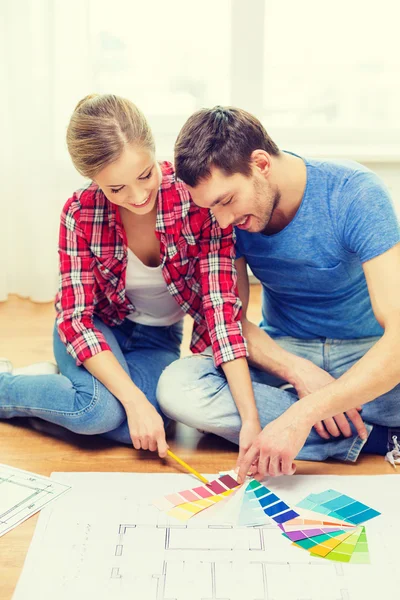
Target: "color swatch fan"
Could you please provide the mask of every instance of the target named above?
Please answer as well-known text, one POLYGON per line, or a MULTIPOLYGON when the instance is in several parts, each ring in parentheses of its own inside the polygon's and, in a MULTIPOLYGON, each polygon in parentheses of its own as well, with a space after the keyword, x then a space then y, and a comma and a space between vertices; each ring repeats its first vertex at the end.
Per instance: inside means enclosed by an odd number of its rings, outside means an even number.
POLYGON ((351 497, 334 490, 327 490, 318 494, 310 494, 297 505, 298 517, 280 526, 284 535, 297 547, 307 550, 312 556, 324 558, 328 560, 361 564, 370 562, 366 532, 362 523, 379 515, 379 512, 360 502, 351 497))
POLYGON ((229 502, 221 506, 221 511, 228 513, 230 520, 235 519, 235 525, 250 527, 260 526, 274 522, 288 540, 297 547, 308 551, 311 556, 339 562, 358 563, 370 563, 366 531, 363 523, 379 515, 379 512, 347 495, 331 489, 317 494, 310 494, 293 508, 270 489, 253 479, 241 486, 236 481, 235 474, 231 472, 222 476, 208 484, 168 495, 153 502, 158 509, 181 521, 186 521, 207 509, 207 518, 215 506, 222 500, 229 502), (230 504, 234 510, 228 510, 230 504))
POLYGON ((228 473, 215 480, 210 482, 206 485, 198 486, 194 488, 171 494, 153 501, 153 505, 165 512, 170 516, 181 521, 187 521, 195 515, 204 510, 213 506, 231 494, 239 485, 235 479, 228 473))
POLYGON ((278 525, 282 524, 289 521, 298 516, 298 513, 267 487, 252 479, 247 485, 244 492, 242 504, 239 517, 238 524, 244 526, 255 526, 264 524, 272 520, 278 525))

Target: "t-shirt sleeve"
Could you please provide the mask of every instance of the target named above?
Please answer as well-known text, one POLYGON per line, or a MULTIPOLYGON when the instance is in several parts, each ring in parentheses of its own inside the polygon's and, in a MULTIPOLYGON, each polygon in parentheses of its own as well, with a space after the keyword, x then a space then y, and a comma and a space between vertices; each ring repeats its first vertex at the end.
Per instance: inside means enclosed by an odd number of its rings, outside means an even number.
POLYGON ((371 172, 359 172, 347 180, 341 191, 338 206, 338 215, 339 233, 343 245, 348 252, 356 253, 363 263, 385 252, 397 244, 400 240, 400 232, 399 223, 389 192, 378 176, 371 172))

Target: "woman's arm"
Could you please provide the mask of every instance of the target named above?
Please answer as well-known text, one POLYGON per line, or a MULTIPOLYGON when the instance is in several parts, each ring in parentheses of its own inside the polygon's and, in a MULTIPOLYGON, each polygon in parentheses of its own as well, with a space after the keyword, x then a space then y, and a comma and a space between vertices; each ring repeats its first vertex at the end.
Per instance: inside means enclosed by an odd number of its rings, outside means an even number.
POLYGON ((111 351, 104 351, 84 361, 84 367, 112 393, 121 403, 126 411, 131 438, 135 449, 158 451, 160 457, 165 457, 168 449, 162 417, 150 403, 144 394, 134 383, 129 375, 120 364, 111 351))
POLYGON ((129 428, 133 444, 136 449, 158 450, 160 456, 166 456, 167 447, 163 422, 161 417, 124 370, 113 354, 102 333, 93 326, 94 300, 93 288, 95 283, 92 266, 93 257, 83 231, 80 226, 80 205, 77 199, 73 197, 65 205, 61 218, 59 245, 60 273, 60 286, 56 305, 58 332, 69 353, 76 361, 78 365, 82 365, 112 393, 123 405, 127 414, 129 428))
POLYGON ((93 324, 94 302, 94 291, 95 280, 93 272, 94 258, 80 223, 80 215, 81 207, 79 201, 74 195, 65 205, 61 215, 59 238, 59 289, 56 302, 56 320, 58 332, 61 340, 65 345, 69 354, 73 357, 78 365, 83 364, 86 359, 110 348, 101 331, 97 330, 93 324))
POLYGON ((243 336, 240 319, 241 315, 241 303, 238 295, 235 265, 235 253, 232 228, 221 230, 213 217, 209 217, 203 227, 201 242, 200 268, 203 297, 203 306, 211 341, 215 365, 223 369, 231 392, 242 421, 242 426, 239 443, 240 450, 239 455, 239 461, 251 444, 255 437, 261 430, 250 374, 246 358, 247 353, 245 340, 243 336))

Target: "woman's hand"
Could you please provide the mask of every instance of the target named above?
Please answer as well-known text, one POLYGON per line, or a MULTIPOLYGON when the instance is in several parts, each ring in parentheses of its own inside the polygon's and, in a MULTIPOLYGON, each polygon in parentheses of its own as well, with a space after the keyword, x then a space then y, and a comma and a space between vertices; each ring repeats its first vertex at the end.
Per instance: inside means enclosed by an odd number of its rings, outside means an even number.
POLYGON ((253 420, 248 420, 242 421, 242 425, 239 438, 239 453, 236 467, 239 468, 242 461, 246 453, 252 445, 255 440, 261 431, 261 427, 258 418, 253 420))
POLYGON ((105 350, 85 360, 84 364, 85 368, 109 390, 121 403, 125 410, 132 442, 135 449, 141 449, 154 451, 158 450, 158 454, 163 459, 166 455, 168 448, 166 441, 164 426, 162 418, 143 393, 133 382, 128 372, 124 370, 112 352, 105 350))
POLYGON ((130 434, 134 448, 138 450, 140 449, 154 451, 158 451, 160 458, 165 458, 169 447, 167 444, 163 420, 157 410, 152 406, 143 393, 139 391, 139 389, 134 401, 125 406, 130 434))

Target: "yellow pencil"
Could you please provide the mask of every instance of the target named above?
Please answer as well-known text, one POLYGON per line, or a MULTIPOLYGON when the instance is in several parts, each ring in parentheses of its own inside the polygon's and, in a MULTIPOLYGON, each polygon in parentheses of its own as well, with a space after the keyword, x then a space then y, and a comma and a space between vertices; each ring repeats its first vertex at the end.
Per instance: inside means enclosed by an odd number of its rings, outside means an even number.
POLYGON ((207 484, 210 482, 199 473, 185 462, 173 453, 172 451, 168 450, 166 454, 177 462, 187 470, 194 475, 204 483, 207 484))

